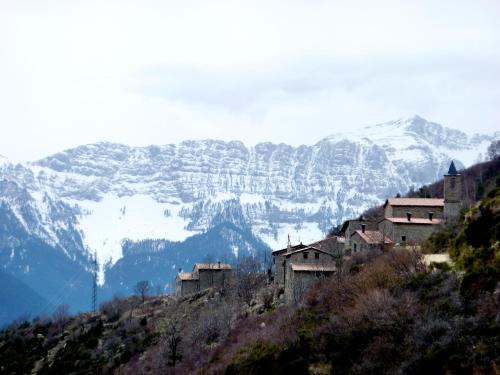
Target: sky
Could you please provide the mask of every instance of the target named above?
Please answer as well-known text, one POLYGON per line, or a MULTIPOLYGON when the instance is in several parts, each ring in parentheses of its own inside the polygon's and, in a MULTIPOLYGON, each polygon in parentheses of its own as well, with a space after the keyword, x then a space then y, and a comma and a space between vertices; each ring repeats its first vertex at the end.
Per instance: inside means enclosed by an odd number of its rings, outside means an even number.
POLYGON ((34 160, 77 145, 103 141, 134 145, 167 144, 189 139, 207 139, 240 140, 250 146, 262 141, 283 142, 294 145, 315 143, 330 134, 418 114, 426 119, 471 133, 491 133, 500 129, 500 0, 343 1, 258 1, 136 1, 0 0, 0 155, 19 161, 34 160))

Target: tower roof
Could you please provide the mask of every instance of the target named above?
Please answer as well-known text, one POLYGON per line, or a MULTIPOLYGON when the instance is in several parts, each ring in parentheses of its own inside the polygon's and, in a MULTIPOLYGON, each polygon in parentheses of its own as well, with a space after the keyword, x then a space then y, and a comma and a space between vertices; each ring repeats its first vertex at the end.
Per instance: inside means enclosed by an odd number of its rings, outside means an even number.
POLYGON ((458 173, 455 166, 454 162, 452 159, 447 175, 458 175, 458 173))

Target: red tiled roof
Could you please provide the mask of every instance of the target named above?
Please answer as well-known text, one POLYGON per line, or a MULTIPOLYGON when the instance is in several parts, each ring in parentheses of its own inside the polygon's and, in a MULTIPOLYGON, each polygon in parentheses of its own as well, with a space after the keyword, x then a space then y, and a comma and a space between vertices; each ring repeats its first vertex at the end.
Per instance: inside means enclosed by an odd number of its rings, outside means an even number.
POLYGON ((384 244, 390 244, 394 242, 389 238, 390 237, 384 236, 380 231, 366 230, 363 234, 362 230, 356 230, 355 233, 357 233, 366 243, 371 244, 378 244, 382 242, 382 239, 384 239, 384 244))
POLYGON ((383 220, 387 220, 390 221, 394 223, 409 224, 431 225, 437 225, 442 223, 442 220, 433 218, 432 221, 427 218, 417 218, 411 217, 411 218, 410 222, 407 218, 403 217, 387 217, 383 220))
POLYGON ((419 206, 436 207, 440 207, 444 206, 444 199, 440 198, 390 198, 385 202, 384 208, 388 204, 395 206, 419 206))

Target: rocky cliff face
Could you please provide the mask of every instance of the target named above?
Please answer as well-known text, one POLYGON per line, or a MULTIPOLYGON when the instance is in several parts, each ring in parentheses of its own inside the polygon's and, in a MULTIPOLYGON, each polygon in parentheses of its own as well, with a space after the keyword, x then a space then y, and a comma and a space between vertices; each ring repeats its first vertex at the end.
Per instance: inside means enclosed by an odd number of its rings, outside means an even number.
MULTIPOLYGON (((85 269, 89 269, 89 254, 96 252, 101 264, 114 265, 122 256, 122 241, 156 239, 183 241, 190 236, 202 233, 226 221, 249 230, 251 234, 274 248, 284 246, 288 234, 296 241, 311 241, 322 237, 331 226, 351 217, 395 194, 435 180, 445 173, 451 159, 458 161, 458 165, 470 165, 498 134, 469 136, 415 116, 327 137, 314 145, 294 147, 283 144, 262 143, 250 148, 238 141, 228 142, 210 140, 185 142, 163 146, 133 147, 118 144, 104 143, 80 146, 31 163, 13 164, 2 159, 0 166, 0 184, 2 207, 11 215, 3 220, 10 223, 14 221, 29 235, 42 241, 85 269)), ((14 261, 22 252, 13 245, 18 239, 5 230, 2 236, 2 254, 9 254, 3 264, 14 261)))

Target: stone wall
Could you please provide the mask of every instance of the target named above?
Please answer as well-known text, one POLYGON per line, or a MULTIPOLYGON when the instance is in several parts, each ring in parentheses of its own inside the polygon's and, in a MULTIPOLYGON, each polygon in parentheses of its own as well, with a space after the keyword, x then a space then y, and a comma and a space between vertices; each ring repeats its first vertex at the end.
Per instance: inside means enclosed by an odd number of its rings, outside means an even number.
POLYGON ((432 233, 441 228, 441 225, 420 224, 393 223, 388 220, 384 220, 379 224, 380 231, 393 240, 395 244, 399 243, 403 243, 403 236, 405 236, 405 243, 410 244, 420 243, 427 239, 432 233))
POLYGON ((369 244, 364 241, 358 233, 355 233, 352 237, 350 242, 351 244, 351 254, 379 249, 383 249, 383 244, 369 244))
POLYGON ((445 202, 452 202, 454 203, 461 202, 462 198, 462 180, 461 175, 444 175, 444 196, 445 202))
POLYGON ((179 296, 185 296, 189 294, 195 293, 199 291, 199 284, 198 280, 183 280, 177 279, 176 284, 176 291, 179 296))
POLYGON ((231 270, 227 269, 219 269, 214 268, 210 269, 202 269, 198 270, 199 276, 199 287, 201 291, 205 289, 214 287, 215 288, 222 288, 226 286, 230 278, 231 270))
POLYGON ((287 282, 285 286, 285 297, 287 301, 293 302, 297 302, 301 301, 310 288, 314 286, 319 281, 332 275, 334 272, 314 272, 292 271, 290 266, 290 275, 287 282))
POLYGON ((274 280, 275 284, 279 287, 283 287, 285 282, 284 278, 286 266, 286 258, 282 255, 275 255, 274 257, 275 275, 274 280))
MULTIPOLYGON (((392 215, 387 215, 384 217, 401 217, 406 218, 407 212, 411 213, 413 218, 428 218, 429 212, 433 212, 433 218, 438 219, 443 218, 443 206, 428 207, 406 206, 392 206, 392 215)), ((385 208, 387 209, 390 205, 385 208)))

